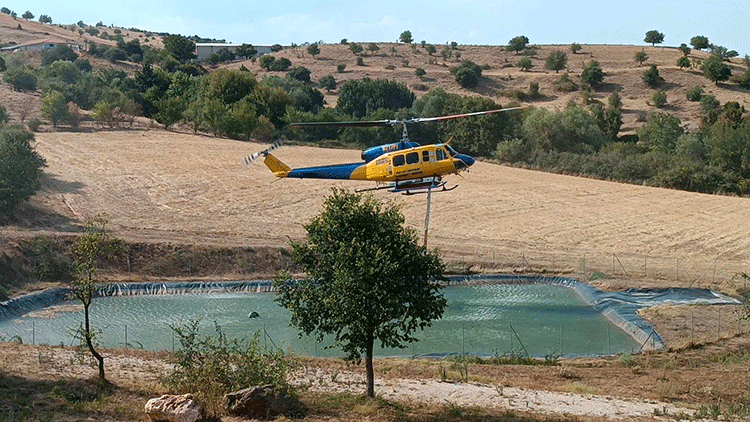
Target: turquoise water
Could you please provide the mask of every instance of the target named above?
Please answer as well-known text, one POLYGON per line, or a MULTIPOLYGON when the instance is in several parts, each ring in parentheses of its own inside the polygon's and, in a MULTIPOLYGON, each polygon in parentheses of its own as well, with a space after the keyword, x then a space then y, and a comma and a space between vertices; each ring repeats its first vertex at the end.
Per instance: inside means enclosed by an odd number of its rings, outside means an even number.
MULTIPOLYGON (((498 284, 479 286, 450 286, 443 290, 449 304, 443 317, 417 336, 421 340, 403 349, 378 349, 375 355, 386 356, 439 355, 457 353, 488 355, 526 352, 534 357, 550 354, 575 355, 593 355, 635 351, 640 347, 633 339, 584 302, 573 289, 559 285, 541 284, 498 284)), ((170 325, 182 325, 194 319, 200 319, 202 332, 212 333, 214 320, 231 336, 240 337, 261 331, 261 344, 265 347, 279 347, 286 351, 312 356, 341 356, 340 351, 325 348, 326 342, 319 344, 307 337, 298 338, 297 330, 289 326, 289 312, 275 304, 273 293, 208 293, 171 295, 108 297, 95 299, 91 308, 91 319, 94 327, 101 330, 100 343, 106 347, 133 347, 151 350, 172 350, 177 347, 170 325), (254 319, 247 318, 250 312, 256 312, 261 316, 254 319)), ((27 316, 0 322, 0 337, 7 339, 18 335, 24 343, 49 344, 74 344, 70 331, 83 321, 82 311, 56 313, 53 318, 27 316)))

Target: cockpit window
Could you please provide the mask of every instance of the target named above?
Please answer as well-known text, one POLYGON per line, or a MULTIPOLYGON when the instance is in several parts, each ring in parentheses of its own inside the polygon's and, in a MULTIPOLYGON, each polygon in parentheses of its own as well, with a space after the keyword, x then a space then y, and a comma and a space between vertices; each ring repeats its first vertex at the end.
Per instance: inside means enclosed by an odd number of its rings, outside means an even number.
POLYGON ((414 164, 419 162, 419 156, 418 152, 411 152, 406 155, 406 158, 407 164, 414 164))
POLYGON ((436 148, 436 157, 438 161, 443 160, 446 158, 444 152, 445 151, 441 148, 436 148))
POLYGON ((454 157, 458 154, 451 146, 447 145, 445 145, 445 147, 448 151, 449 154, 454 157))
POLYGON ((398 167, 396 166, 401 166, 405 164, 405 158, 403 154, 399 154, 401 155, 397 155, 393 156, 393 166, 398 167))

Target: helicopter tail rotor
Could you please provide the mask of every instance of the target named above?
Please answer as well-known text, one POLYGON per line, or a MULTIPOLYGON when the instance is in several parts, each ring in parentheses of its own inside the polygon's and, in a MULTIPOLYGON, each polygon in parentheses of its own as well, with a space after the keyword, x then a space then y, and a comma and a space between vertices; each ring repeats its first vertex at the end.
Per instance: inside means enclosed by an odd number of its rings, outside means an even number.
POLYGON ((270 151, 271 151, 282 146, 284 144, 280 139, 273 144, 269 147, 261 151, 252 154, 244 158, 244 162, 246 166, 251 165, 251 163, 261 156, 266 157, 270 151))

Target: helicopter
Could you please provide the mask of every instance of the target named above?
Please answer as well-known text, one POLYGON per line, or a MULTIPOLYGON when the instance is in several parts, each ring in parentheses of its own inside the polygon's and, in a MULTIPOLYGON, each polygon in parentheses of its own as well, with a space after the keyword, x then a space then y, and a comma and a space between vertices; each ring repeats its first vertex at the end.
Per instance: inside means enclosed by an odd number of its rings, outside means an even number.
POLYGON ((328 126, 353 127, 402 126, 402 139, 398 142, 374 146, 363 150, 361 156, 363 161, 358 163, 338 164, 292 169, 269 152, 283 145, 280 141, 262 151, 253 154, 245 158, 246 166, 260 157, 264 157, 264 163, 277 178, 301 178, 358 180, 378 182, 376 187, 356 189, 357 192, 386 189, 392 192, 409 195, 426 191, 450 191, 458 186, 447 187, 443 177, 452 174, 458 174, 469 169, 476 162, 473 157, 455 151, 448 142, 424 145, 409 140, 407 125, 447 120, 505 112, 522 109, 523 107, 508 108, 436 117, 390 120, 335 122, 306 122, 289 124, 298 127, 328 126))

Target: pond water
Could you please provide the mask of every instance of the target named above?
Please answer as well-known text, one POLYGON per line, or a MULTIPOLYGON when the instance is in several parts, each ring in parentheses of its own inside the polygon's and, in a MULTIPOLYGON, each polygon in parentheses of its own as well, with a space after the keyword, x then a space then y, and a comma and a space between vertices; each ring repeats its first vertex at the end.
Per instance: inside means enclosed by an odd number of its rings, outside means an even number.
MULTIPOLYGON (((461 353, 487 355, 525 352, 532 356, 559 355, 595 355, 637 351, 640 346, 627 334, 612 324, 601 314, 585 303, 573 289, 561 285, 543 284, 495 284, 478 286, 449 286, 442 290, 449 304, 442 318, 416 336, 421 340, 403 349, 376 349, 375 356, 443 355, 461 353)), ((91 307, 92 326, 101 331, 100 342, 104 347, 133 347, 151 350, 172 350, 180 347, 170 327, 183 325, 194 319, 201 319, 201 332, 213 334, 214 320, 232 337, 250 336, 259 331, 262 347, 279 347, 286 351, 309 356, 341 356, 341 351, 325 348, 326 342, 320 344, 307 337, 299 338, 297 330, 289 326, 290 314, 274 302, 275 293, 202 293, 191 294, 124 296, 96 298, 91 307), (251 312, 258 312, 259 318, 247 318, 251 312)), ((18 335, 24 343, 47 344, 74 344, 71 330, 83 321, 82 310, 63 305, 60 312, 48 312, 55 308, 0 322, 0 337, 7 339, 18 335)))

